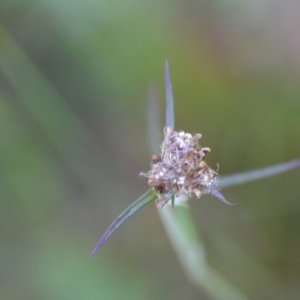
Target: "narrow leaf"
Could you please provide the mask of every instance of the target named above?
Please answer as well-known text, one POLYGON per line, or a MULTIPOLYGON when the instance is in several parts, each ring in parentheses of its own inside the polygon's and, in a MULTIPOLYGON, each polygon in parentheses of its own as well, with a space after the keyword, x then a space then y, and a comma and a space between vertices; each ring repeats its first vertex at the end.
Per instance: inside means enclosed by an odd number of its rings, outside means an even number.
POLYGON ((172 86, 171 81, 169 68, 168 61, 166 58, 165 65, 165 74, 166 94, 166 127, 169 127, 174 128, 174 122, 175 124, 174 118, 175 120, 174 113, 174 103, 172 90, 172 86))
POLYGON ((233 205, 235 204, 231 203, 225 199, 225 198, 222 194, 221 192, 216 189, 212 189, 210 193, 221 201, 229 205, 233 205))
POLYGON ((256 180, 276 175, 290 170, 295 168, 300 167, 300 159, 296 160, 284 163, 273 166, 255 170, 247 172, 239 173, 232 175, 228 175, 220 178, 218 183, 218 187, 222 188, 235 185, 241 184, 247 182, 256 180))
POLYGON ((103 245, 119 226, 136 212, 143 207, 151 202, 153 202, 157 197, 157 195, 155 191, 151 189, 150 189, 145 193, 128 207, 119 215, 117 219, 113 222, 99 241, 95 247, 91 254, 91 257, 95 255, 96 253, 103 245))

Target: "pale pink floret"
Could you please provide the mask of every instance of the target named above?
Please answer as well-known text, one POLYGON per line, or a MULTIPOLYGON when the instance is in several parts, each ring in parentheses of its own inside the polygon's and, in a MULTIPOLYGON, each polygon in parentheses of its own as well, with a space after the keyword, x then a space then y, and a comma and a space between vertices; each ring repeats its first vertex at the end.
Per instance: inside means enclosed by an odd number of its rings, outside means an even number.
POLYGON ((202 134, 191 135, 182 131, 178 132, 167 126, 164 131, 165 137, 161 148, 162 152, 160 155, 156 154, 152 157, 151 170, 145 173, 141 173, 141 176, 148 178, 148 183, 158 194, 157 204, 160 209, 169 201, 172 196, 178 196, 184 194, 191 196, 195 195, 198 199, 202 194, 209 193, 214 195, 224 202, 224 198, 221 193, 217 191, 216 187, 218 174, 208 166, 204 161, 205 155, 211 151, 208 147, 203 148, 198 144, 202 134))

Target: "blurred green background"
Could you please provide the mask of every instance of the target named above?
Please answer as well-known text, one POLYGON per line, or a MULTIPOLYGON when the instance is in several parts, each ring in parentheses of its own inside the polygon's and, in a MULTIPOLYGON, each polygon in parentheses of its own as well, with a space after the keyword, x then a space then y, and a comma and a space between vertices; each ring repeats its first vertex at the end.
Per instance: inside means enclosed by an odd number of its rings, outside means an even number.
MULTIPOLYGON (((300 4, 293 0, 281 1, 180 1, 26 0, 1 0, 0 6, 0 299, 14 300, 25 299, 51 300, 56 299, 211 299, 187 281, 171 248, 154 206, 150 204, 124 224, 92 260, 89 255, 99 238, 117 215, 147 189, 146 181, 138 177, 139 171, 148 171, 150 158, 146 125, 146 100, 149 83, 155 85, 164 104, 164 59, 169 58, 175 100, 176 128, 203 134, 202 145, 213 149, 206 161, 215 169, 219 162, 221 175, 249 170, 299 158, 300 95, 300 4)), ((300 212, 299 169, 276 177, 224 190, 227 200, 239 203, 232 208, 209 196, 191 200, 192 211, 206 244, 209 263, 252 299, 300 299, 300 212)))

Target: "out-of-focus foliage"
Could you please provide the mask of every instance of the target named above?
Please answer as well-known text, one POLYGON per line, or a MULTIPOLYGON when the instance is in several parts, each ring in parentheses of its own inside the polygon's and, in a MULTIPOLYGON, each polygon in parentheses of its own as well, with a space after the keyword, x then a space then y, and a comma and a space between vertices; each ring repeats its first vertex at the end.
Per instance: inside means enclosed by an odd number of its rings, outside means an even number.
MULTIPOLYGON (((148 84, 156 82, 164 98, 164 59, 169 58, 175 102, 176 128, 203 134, 202 144, 213 149, 207 159, 210 166, 220 164, 220 174, 234 173, 278 163, 299 157, 300 100, 300 49, 299 34, 300 4, 292 0, 277 2, 263 1, 250 3, 233 1, 161 1, 43 0, 5 0, 0 2, 0 229, 0 297, 6 299, 196 299, 206 297, 187 282, 171 249, 153 206, 149 206, 134 216, 101 250, 95 258, 90 259, 89 255, 96 241, 120 212, 147 189, 145 181, 138 178, 138 172, 148 169, 149 160, 146 131, 146 93, 148 84)), ((295 170, 289 173, 223 191, 227 199, 239 205, 228 207, 209 196, 192 202, 193 213, 202 231, 206 243, 209 262, 221 273, 253 299, 296 299, 300 297, 299 236, 300 232, 299 171, 295 170)))

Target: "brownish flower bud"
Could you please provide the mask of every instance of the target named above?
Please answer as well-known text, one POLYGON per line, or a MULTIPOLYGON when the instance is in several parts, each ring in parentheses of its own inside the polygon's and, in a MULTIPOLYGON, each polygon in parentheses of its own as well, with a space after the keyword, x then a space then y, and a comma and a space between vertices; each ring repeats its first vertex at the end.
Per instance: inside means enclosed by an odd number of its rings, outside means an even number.
POLYGON ((141 176, 148 178, 148 185, 152 187, 158 194, 157 206, 160 209, 168 202, 173 195, 178 196, 185 193, 189 196, 195 195, 199 198, 203 194, 210 193, 212 188, 215 189, 217 178, 217 173, 206 165, 203 159, 210 150, 208 147, 203 148, 198 144, 202 134, 197 133, 193 136, 182 131, 178 132, 169 127, 164 129, 165 137, 161 148, 162 152, 161 155, 155 154, 152 157, 151 170, 145 173, 141 173, 141 176))
POLYGON ((152 155, 152 161, 154 164, 160 162, 162 159, 160 155, 156 154, 152 155))

